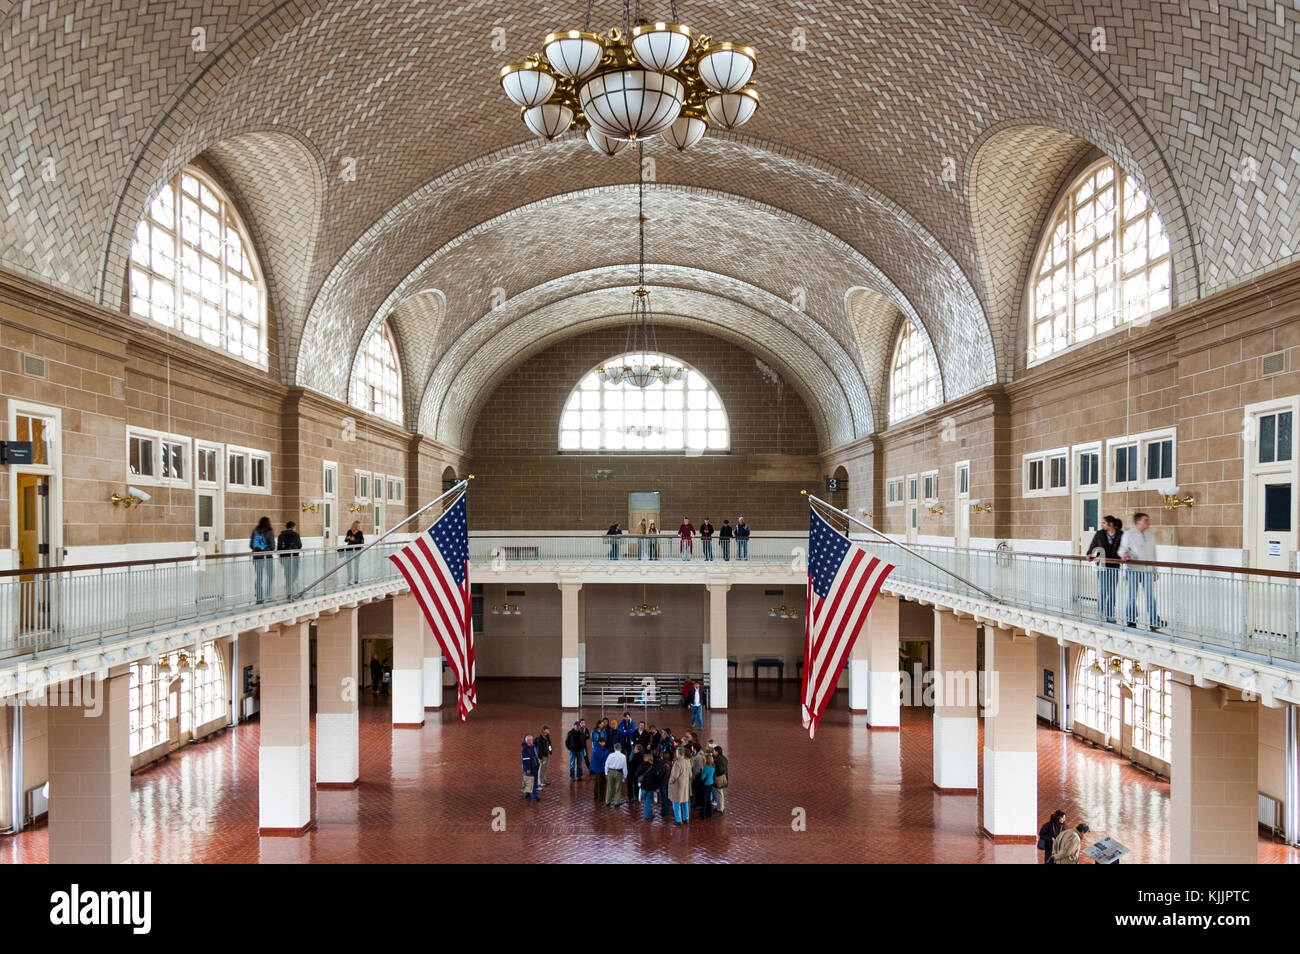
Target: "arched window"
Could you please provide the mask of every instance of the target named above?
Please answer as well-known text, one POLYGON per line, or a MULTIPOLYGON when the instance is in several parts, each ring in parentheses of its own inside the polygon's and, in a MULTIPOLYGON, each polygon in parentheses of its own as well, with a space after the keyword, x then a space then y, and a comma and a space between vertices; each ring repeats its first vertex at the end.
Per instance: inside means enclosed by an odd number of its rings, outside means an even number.
POLYGON ((896 422, 921 412, 940 403, 940 384, 937 366, 926 339, 909 321, 905 321, 900 332, 893 359, 890 386, 890 422, 896 422))
POLYGON ((1121 738, 1122 716, 1122 702, 1120 692, 1120 680, 1109 675, 1109 662, 1091 648, 1085 648, 1080 652, 1075 685, 1075 720, 1114 739, 1121 738))
POLYGON ((395 346, 388 325, 384 322, 369 338, 353 383, 352 404, 369 412, 398 424, 402 424, 401 375, 395 346))
POLYGON ((178 718, 180 733, 192 733, 199 727, 226 715, 226 681, 222 656, 213 640, 203 644, 201 657, 195 660, 181 650, 159 657, 158 663, 144 662, 131 665, 129 669, 128 698, 129 755, 134 756, 169 740, 169 719, 178 718), (173 711, 169 689, 172 681, 179 678, 180 684, 173 711), (164 658, 170 666, 166 677, 158 671, 164 658), (182 655, 186 659, 182 670, 182 655))
POLYGON ((1168 240, 1160 219, 1145 193, 1113 161, 1106 159, 1090 166, 1072 185, 1044 237, 1030 294, 1031 320, 1028 354, 1031 363, 1132 321, 1139 320, 1170 307, 1171 263, 1168 240))
POLYGON ((611 359, 589 373, 571 393, 561 417, 560 446, 561 451, 725 451, 730 447, 727 415, 712 385, 702 375, 679 360, 665 355, 650 355, 651 363, 685 369, 681 378, 666 384, 659 378, 643 389, 625 380, 617 384, 602 379, 601 368, 611 364, 646 360, 640 353, 611 359))
POLYGON ((129 257, 130 313, 158 323, 212 347, 265 367, 268 357, 265 284, 250 241, 234 206, 210 177, 188 166, 162 188, 138 226, 129 257))

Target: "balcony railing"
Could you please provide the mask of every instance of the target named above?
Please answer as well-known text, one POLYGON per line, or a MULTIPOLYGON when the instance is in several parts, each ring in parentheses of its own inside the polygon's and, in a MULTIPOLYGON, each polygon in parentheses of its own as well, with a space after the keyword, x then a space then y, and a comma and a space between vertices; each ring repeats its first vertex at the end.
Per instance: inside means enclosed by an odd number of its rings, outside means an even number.
MULTIPOLYGON (((1144 630, 1153 624, 1171 641, 1219 649, 1272 662, 1300 664, 1300 574, 1204 565, 1135 563, 1103 568, 1080 557, 931 546, 904 546, 854 537, 872 552, 897 566, 892 580, 984 600, 982 589, 1007 606, 1112 624, 1121 633, 1130 617, 1144 630)), ((30 655, 87 645, 221 617, 257 607, 259 574, 263 574, 263 602, 286 602, 286 567, 297 564, 295 591, 344 560, 346 549, 301 550, 296 557, 242 554, 0 572, 0 657, 30 655)), ((801 534, 755 534, 742 549, 735 539, 724 549, 719 539, 712 540, 713 564, 705 563, 702 542, 697 538, 686 567, 675 535, 560 535, 477 532, 470 537, 471 562, 481 570, 634 564, 651 572, 652 564, 673 564, 673 579, 709 568, 785 565, 801 573, 808 540, 801 534)), ((364 552, 360 558, 310 591, 317 596, 400 579, 395 566, 386 557, 403 544, 384 542, 364 552)))

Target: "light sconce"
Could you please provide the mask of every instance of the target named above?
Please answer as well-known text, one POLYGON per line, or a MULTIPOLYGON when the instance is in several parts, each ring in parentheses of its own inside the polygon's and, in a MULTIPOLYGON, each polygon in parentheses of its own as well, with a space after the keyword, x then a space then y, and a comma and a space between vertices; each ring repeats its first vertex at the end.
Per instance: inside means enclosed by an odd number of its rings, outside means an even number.
POLYGON ((516 616, 521 615, 521 610, 519 604, 511 604, 507 602, 501 605, 499 610, 497 604, 493 604, 491 613, 494 615, 512 615, 516 616))
POLYGON ((1180 487, 1174 486, 1175 487, 1165 488, 1159 491, 1165 505, 1165 509, 1175 509, 1181 506, 1194 507, 1194 499, 1191 495, 1179 496, 1180 487))
POLYGON ((935 506, 927 506, 927 509, 930 515, 940 516, 945 513, 944 509, 940 504, 935 506))
POLYGON ((194 667, 194 671, 197 673, 207 672, 208 666, 205 655, 201 654, 199 662, 194 667))
POLYGON ((187 654, 183 652, 180 655, 178 666, 178 671, 182 673, 190 671, 191 667, 187 654))
POLYGON ((305 512, 318 513, 324 501, 318 498, 319 499, 314 499, 309 502, 301 503, 300 508, 301 512, 305 512))
POLYGON ((978 499, 970 501, 970 505, 972 514, 989 513, 993 511, 993 506, 991 503, 982 505, 978 499))
POLYGON ((171 676, 172 670, 169 659, 168 657, 164 657, 158 666, 157 673, 160 677, 167 678, 171 676))
POLYGON ((131 486, 125 496, 113 493, 110 498, 111 503, 115 506, 124 506, 128 509, 134 506, 138 507, 141 504, 150 500, 152 496, 141 489, 131 486))
POLYGON ((363 503, 355 503, 349 507, 349 513, 361 513, 366 511, 368 505, 363 503))
POLYGON ((776 618, 792 620, 798 619, 798 612, 792 608, 788 609, 783 603, 779 608, 773 607, 769 607, 769 618, 776 618))
POLYGON ((873 513, 863 510, 859 510, 859 516, 863 518, 871 518, 875 515, 873 513))

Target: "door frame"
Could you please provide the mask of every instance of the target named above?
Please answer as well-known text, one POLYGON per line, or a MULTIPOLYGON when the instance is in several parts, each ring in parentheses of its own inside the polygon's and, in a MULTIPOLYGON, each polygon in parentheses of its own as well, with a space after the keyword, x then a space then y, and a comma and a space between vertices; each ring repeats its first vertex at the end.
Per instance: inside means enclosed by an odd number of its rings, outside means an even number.
POLYGON ((225 485, 227 470, 224 444, 197 440, 193 442, 194 459, 192 465, 195 519, 195 546, 203 547, 202 543, 198 538, 200 533, 199 516, 199 496, 208 494, 214 497, 213 514, 214 554, 225 553, 226 533, 224 507, 225 485), (217 451, 216 481, 199 482, 198 454, 203 450, 217 451))
POLYGON ((1082 553, 1087 544, 1082 542, 1084 509, 1083 502, 1085 498, 1096 498, 1098 505, 1097 521, 1099 530, 1103 512, 1102 501, 1105 484, 1105 456, 1101 440, 1071 446, 1067 465, 1071 470, 1071 524, 1072 550, 1076 555, 1082 553), (1082 485, 1079 479, 1079 463, 1080 455, 1094 452, 1098 457, 1098 480, 1097 484, 1082 485))
POLYGON ((920 478, 919 473, 910 473, 905 476, 904 490, 905 498, 905 540, 910 545, 916 545, 919 535, 920 478))
POLYGON ((339 461, 322 460, 322 491, 321 498, 323 502, 321 518, 322 522, 322 546, 326 548, 334 546, 334 539, 337 535, 338 520, 339 478, 339 461), (327 488, 325 473, 333 471, 333 484, 332 489, 327 488), (326 520, 327 512, 329 517, 328 526, 326 520))
POLYGON ((39 416, 53 419, 55 432, 52 442, 47 436, 47 454, 50 464, 12 465, 8 468, 9 522, 11 540, 10 553, 10 568, 18 568, 18 548, 19 504, 17 491, 19 474, 32 474, 45 475, 51 478, 49 497, 49 565, 56 566, 63 564, 62 465, 62 414, 60 408, 9 398, 7 412, 7 431, 10 440, 16 440, 17 416, 39 416))
MULTIPOLYGON (((1243 514, 1242 566, 1256 566, 1256 555, 1253 550, 1255 509, 1258 504, 1255 488, 1260 476, 1288 475, 1293 488, 1292 499, 1292 526, 1298 526, 1297 515, 1298 498, 1300 490, 1300 449, 1296 443, 1297 433, 1300 429, 1300 394, 1294 396, 1249 404, 1243 410, 1244 417, 1250 422, 1250 433, 1254 435, 1253 439, 1243 442, 1243 514), (1258 417, 1281 411, 1290 411, 1292 415, 1292 448, 1291 461, 1280 464, 1257 464, 1258 428, 1258 417)), ((1292 551, 1290 563, 1295 567, 1295 551, 1292 551)))
POLYGON ((970 459, 955 462, 953 476, 954 500, 954 545, 959 548, 969 547, 970 529, 970 459), (966 487, 963 492, 961 481, 961 476, 964 468, 966 475, 966 487), (965 541, 961 540, 963 527, 965 531, 965 541))

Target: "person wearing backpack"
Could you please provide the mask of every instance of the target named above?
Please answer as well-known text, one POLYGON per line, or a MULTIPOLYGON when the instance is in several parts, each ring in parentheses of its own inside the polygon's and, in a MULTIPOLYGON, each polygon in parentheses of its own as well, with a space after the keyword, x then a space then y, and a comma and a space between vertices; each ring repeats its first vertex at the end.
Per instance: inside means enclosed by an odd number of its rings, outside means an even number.
MULTIPOLYGON (((345 558, 353 555, 350 551, 359 550, 365 542, 360 520, 355 520, 345 535, 345 547, 340 551, 345 554, 345 558)), ((348 583, 355 584, 359 581, 360 559, 353 559, 347 565, 348 583)))
POLYGON ((279 553, 284 576, 286 597, 292 597, 296 588, 299 570, 299 554, 295 551, 299 551, 303 548, 301 538, 295 528, 296 524, 290 520, 278 536, 276 548, 279 553))
POLYGON ((250 536, 250 544, 255 574, 255 599, 258 604, 265 602, 273 589, 273 553, 276 544, 274 531, 268 516, 263 516, 250 536))

